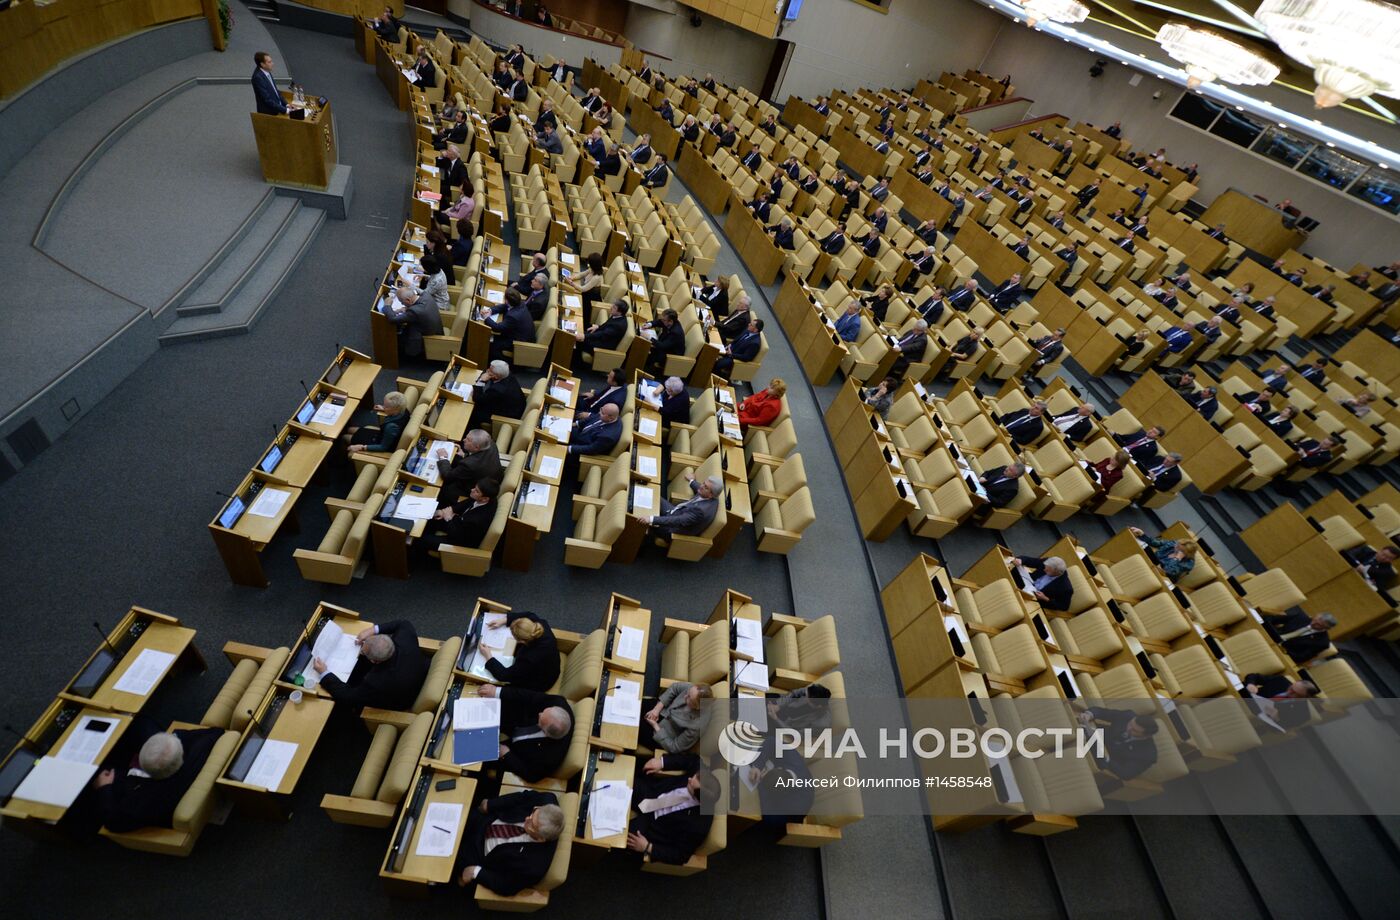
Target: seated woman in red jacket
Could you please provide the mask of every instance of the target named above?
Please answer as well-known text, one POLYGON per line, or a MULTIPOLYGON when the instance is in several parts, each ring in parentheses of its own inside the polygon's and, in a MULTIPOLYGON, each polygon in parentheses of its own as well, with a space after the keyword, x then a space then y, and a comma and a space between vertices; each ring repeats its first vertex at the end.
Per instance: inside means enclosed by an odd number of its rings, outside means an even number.
POLYGON ((780 378, 773 378, 767 388, 739 402, 738 413, 741 430, 746 431, 751 425, 764 426, 770 425, 778 416, 781 410, 781 402, 786 390, 786 383, 780 378))
POLYGON ((1125 450, 1119 450, 1114 455, 1092 465, 1098 478, 1098 482, 1105 493, 1111 490, 1123 477, 1125 468, 1131 461, 1129 453, 1125 450))

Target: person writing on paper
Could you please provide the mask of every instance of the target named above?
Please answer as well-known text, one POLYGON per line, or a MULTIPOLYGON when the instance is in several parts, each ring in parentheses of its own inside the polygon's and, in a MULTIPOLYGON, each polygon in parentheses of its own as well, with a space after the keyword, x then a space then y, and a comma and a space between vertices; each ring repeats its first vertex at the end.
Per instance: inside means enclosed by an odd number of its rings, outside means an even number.
POLYGON ((496 498, 499 493, 500 484, 497 478, 480 479, 473 485, 466 498, 438 510, 432 519, 427 522, 423 536, 414 543, 415 549, 424 554, 439 550, 443 544, 474 549, 479 548, 491 526, 496 513, 496 498))
POLYGON ((711 686, 677 681, 670 685, 644 714, 643 721, 639 727, 639 744, 673 753, 680 753, 694 748, 710 721, 712 708, 709 702, 714 698, 711 686))
POLYGON ((703 767, 698 755, 670 753, 647 760, 635 782, 633 801, 637 814, 630 823, 626 849, 651 858, 653 862, 682 865, 688 861, 708 835, 713 823, 713 807, 721 795, 720 783, 713 773, 703 767))
POLYGON ((1319 688, 1309 681, 1300 680, 1294 681, 1283 675, 1264 675, 1253 673, 1244 678, 1245 689, 1254 699, 1260 714, 1286 729, 1294 728, 1307 723, 1311 718, 1311 708, 1305 700, 1318 696, 1319 688))
POLYGON ((1156 743, 1153 739, 1159 728, 1157 721, 1149 716, 1139 716, 1135 711, 1095 707, 1078 714, 1078 720, 1086 729, 1093 730, 1101 721, 1103 725, 1105 759, 1095 759, 1100 768, 1109 771, 1123 781, 1140 775, 1155 764, 1158 756, 1156 743))
POLYGON ((393 391, 386 394, 381 404, 374 406, 374 412, 384 417, 379 426, 349 427, 341 439, 350 442, 346 452, 352 454, 362 451, 377 453, 390 453, 395 450, 400 437, 410 417, 410 413, 404 393, 393 391))
POLYGON ((458 874, 460 887, 476 882, 498 895, 509 897, 538 883, 548 871, 553 859, 558 839, 564 828, 564 815, 555 794, 536 790, 522 791, 484 800, 468 820, 463 836, 458 863, 463 864, 458 874))
POLYGON ((1067 611, 1071 603, 1073 590, 1064 560, 1056 556, 1041 558, 1027 556, 1010 558, 1009 563, 1012 567, 1023 566, 1032 574, 1033 582, 1029 586, 1043 607, 1052 610, 1067 611))
POLYGON ((712 476, 700 482, 688 471, 685 477, 695 497, 679 504, 673 504, 667 499, 662 499, 662 514, 648 517, 643 520, 658 532, 657 545, 668 545, 671 537, 677 535, 699 536, 709 527, 718 510, 719 498, 723 491, 723 484, 719 477, 712 476))
POLYGON ((427 674, 428 662, 420 649, 415 627, 406 620, 395 620, 383 624, 367 626, 355 637, 361 652, 347 680, 343 681, 333 673, 327 672, 326 663, 320 658, 313 658, 313 669, 321 675, 320 682, 335 702, 358 707, 404 710, 412 706, 427 674))
POLYGON ((258 114, 280 115, 287 113, 287 107, 276 85, 273 75, 273 59, 268 52, 258 52, 254 55, 256 68, 251 80, 255 93, 258 114))
POLYGON ((499 688, 488 683, 478 689, 480 697, 501 699, 501 730, 508 740, 500 744, 498 763, 500 770, 514 773, 527 782, 538 782, 555 771, 567 755, 574 726, 572 709, 565 697, 513 686, 499 688))
POLYGON ((473 486, 483 479, 501 477, 501 468, 499 452, 489 432, 482 429, 471 429, 462 437, 456 457, 450 460, 448 450, 439 447, 434 457, 439 473, 440 491, 438 497, 438 508, 444 508, 454 504, 470 493, 473 486))
POLYGON ((170 828, 179 802, 199 774, 214 745, 223 734, 222 729, 211 728, 154 733, 143 742, 133 763, 129 768, 100 770, 91 781, 102 826, 112 832, 127 832, 149 827, 170 828))
POLYGON ((484 644, 480 647, 487 671, 499 682, 538 691, 549 690, 560 675, 559 656, 555 634, 547 622, 531 612, 513 610, 504 616, 494 615, 486 622, 488 626, 508 625, 516 644, 512 663, 507 664, 494 654, 498 650, 484 644))

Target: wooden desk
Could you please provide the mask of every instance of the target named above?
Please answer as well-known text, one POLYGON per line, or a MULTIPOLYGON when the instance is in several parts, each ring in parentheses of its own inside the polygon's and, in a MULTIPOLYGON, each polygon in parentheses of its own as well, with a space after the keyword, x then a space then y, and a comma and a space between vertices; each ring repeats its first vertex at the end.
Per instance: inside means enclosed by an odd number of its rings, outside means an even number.
MULTIPOLYGON (((7 757, 6 764, 22 748, 40 756, 47 756, 62 749, 84 718, 91 717, 115 723, 92 763, 100 765, 108 758, 131 723, 133 716, 109 712, 97 707, 89 706, 60 698, 51 703, 37 722, 24 734, 23 739, 7 757), (49 736, 53 736, 49 743, 42 740, 49 736)), ((0 810, 6 823, 16 822, 20 824, 44 825, 57 822, 66 815, 69 807, 27 800, 11 796, 0 810)), ((46 828, 36 827, 29 828, 43 833, 46 828)))
POLYGON ((303 490, 285 484, 257 470, 252 470, 233 493, 246 507, 228 527, 222 523, 235 499, 230 499, 218 512, 208 528, 232 581, 236 584, 254 587, 266 587, 268 583, 260 561, 260 554, 284 525, 295 532, 300 528, 294 509, 303 490), (274 516, 254 515, 248 510, 264 488, 287 493, 288 497, 274 516))
POLYGON ((613 592, 601 626, 609 634, 604 656, 612 666, 636 674, 645 674, 650 642, 651 609, 640 607, 639 602, 613 592), (616 643, 622 628, 639 629, 642 634, 642 644, 640 656, 626 657, 619 654, 616 643))
POLYGON ((389 849, 379 875, 394 893, 426 897, 430 885, 445 885, 453 880, 454 868, 471 811, 476 788, 476 779, 469 776, 443 771, 425 763, 419 766, 410 785, 390 838, 389 849), (437 803, 461 805, 461 811, 454 829, 456 846, 448 856, 421 856, 416 851, 427 821, 422 820, 430 806, 437 803), (404 845, 408 850, 399 869, 392 868, 396 858, 395 845, 402 837, 406 822, 412 816, 415 825, 404 845), (456 783, 451 789, 439 790, 436 784, 449 779, 456 783))
POLYGON ((195 630, 168 622, 152 621, 146 627, 93 695, 90 702, 98 707, 115 711, 134 713, 139 712, 164 679, 192 646, 195 630), (165 672, 148 693, 140 695, 118 689, 116 685, 127 673, 145 650, 168 653, 174 656, 165 672))
POLYGON ((335 705, 331 699, 305 693, 300 703, 292 703, 288 697, 294 688, 275 684, 273 689, 245 730, 228 768, 232 768, 256 731, 266 731, 266 740, 294 743, 298 746, 276 789, 268 789, 231 778, 226 771, 216 782, 239 804, 265 817, 285 819, 290 816, 290 796, 295 789, 335 705), (277 710, 270 726, 263 726, 268 714, 275 706, 277 710))
MULTIPOLYGON (((585 790, 583 798, 587 801, 587 796, 600 785, 622 783, 632 789, 637 767, 635 755, 619 753, 611 763, 590 756, 589 768, 581 782, 580 789, 585 790)), ((576 845, 618 850, 626 848, 627 830, 609 836, 595 837, 590 809, 580 816, 584 833, 574 839, 576 845)))
POLYGON ((1231 239, 1270 258, 1278 258, 1288 250, 1300 248, 1307 238, 1306 233, 1284 226, 1281 212, 1243 192, 1230 189, 1217 197, 1201 216, 1201 221, 1212 227, 1222 223, 1231 239))
MULTIPOLYGON (((317 110, 309 110, 304 120, 297 120, 285 115, 268 115, 255 112, 250 115, 257 144, 263 176, 266 182, 316 189, 326 189, 337 161, 336 142, 330 103, 317 110)), ((281 94, 289 102, 293 96, 285 91, 281 94)))
POLYGON ((600 681, 594 720, 596 729, 595 736, 607 745, 626 750, 634 750, 638 747, 639 724, 625 725, 605 721, 603 717, 605 706, 605 698, 615 694, 620 680, 637 684, 637 694, 642 695, 644 675, 615 669, 609 666, 604 668, 600 681))

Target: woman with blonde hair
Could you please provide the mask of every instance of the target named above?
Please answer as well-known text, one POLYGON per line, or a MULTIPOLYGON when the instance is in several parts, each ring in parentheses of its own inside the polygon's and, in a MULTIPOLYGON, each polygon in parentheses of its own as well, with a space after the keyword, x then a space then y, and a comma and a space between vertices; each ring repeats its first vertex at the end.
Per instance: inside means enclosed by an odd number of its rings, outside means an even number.
POLYGON ((746 398, 738 404, 738 413, 741 430, 746 431, 751 425, 767 426, 777 418, 781 411, 782 399, 786 392, 786 383, 780 378, 774 377, 767 388, 746 398))
POLYGON ((374 406, 374 411, 383 416, 383 420, 376 426, 350 427, 341 438, 349 440, 348 453, 364 451, 376 453, 389 453, 395 450, 401 435, 410 418, 411 410, 403 393, 393 390, 385 395, 381 404, 374 406))
POLYGON ((1134 527, 1129 530, 1137 537, 1145 542, 1145 550, 1163 572, 1175 583, 1193 570, 1200 545, 1193 539, 1174 540, 1146 537, 1141 529, 1134 527))
POLYGON ((531 612, 513 610, 504 616, 493 615, 487 619, 487 626, 507 625, 515 642, 514 658, 502 658, 495 654, 499 650, 482 643, 481 650, 483 657, 487 657, 485 667, 494 679, 502 683, 539 691, 547 691, 553 686, 560 673, 559 656, 555 634, 547 622, 531 612))

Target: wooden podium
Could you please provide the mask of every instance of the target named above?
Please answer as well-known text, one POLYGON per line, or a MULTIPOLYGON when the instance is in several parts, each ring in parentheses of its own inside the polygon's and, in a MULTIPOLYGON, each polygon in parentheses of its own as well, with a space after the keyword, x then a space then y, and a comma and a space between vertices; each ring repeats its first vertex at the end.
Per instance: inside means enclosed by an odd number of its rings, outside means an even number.
MULTIPOLYGON (((308 110, 305 119, 295 119, 287 115, 270 115, 253 112, 251 116, 264 178, 267 182, 325 190, 338 159, 330 103, 316 110, 308 110)), ((284 90, 282 97, 290 105, 292 94, 284 90)))

